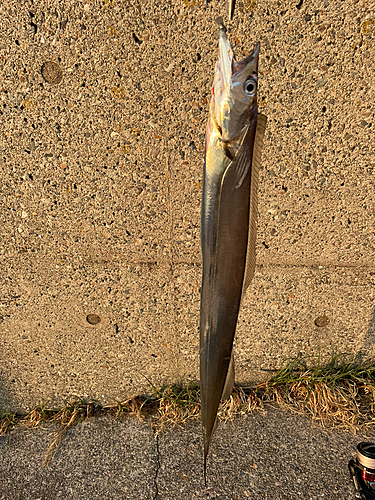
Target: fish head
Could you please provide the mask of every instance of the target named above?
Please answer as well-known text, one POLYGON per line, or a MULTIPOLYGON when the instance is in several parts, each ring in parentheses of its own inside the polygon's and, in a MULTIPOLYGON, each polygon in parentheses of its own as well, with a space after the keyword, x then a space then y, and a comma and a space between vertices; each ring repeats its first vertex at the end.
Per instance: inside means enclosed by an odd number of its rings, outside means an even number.
POLYGON ((259 41, 256 45, 253 51, 244 60, 235 62, 233 51, 226 35, 225 28, 221 26, 219 36, 219 56, 215 70, 213 89, 213 93, 211 103, 211 116, 220 134, 222 141, 229 142, 235 139, 241 134, 242 130, 250 124, 252 120, 257 114, 257 89, 258 75, 259 41))

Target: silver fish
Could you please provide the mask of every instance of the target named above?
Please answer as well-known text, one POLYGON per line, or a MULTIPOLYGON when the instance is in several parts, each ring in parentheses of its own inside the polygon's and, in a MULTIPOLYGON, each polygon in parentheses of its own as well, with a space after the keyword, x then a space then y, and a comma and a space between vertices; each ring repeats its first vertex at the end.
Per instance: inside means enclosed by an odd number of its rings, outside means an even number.
POLYGON ((223 24, 219 32, 219 56, 214 74, 213 91, 207 130, 201 221, 201 240, 203 264, 200 317, 200 367, 201 413, 204 435, 204 469, 206 478, 206 461, 212 435, 214 431, 220 400, 228 398, 234 386, 234 369, 232 349, 241 299, 250 283, 255 269, 255 252, 258 180, 260 160, 266 117, 258 113, 257 100, 258 65, 260 43, 244 60, 236 62, 223 24))

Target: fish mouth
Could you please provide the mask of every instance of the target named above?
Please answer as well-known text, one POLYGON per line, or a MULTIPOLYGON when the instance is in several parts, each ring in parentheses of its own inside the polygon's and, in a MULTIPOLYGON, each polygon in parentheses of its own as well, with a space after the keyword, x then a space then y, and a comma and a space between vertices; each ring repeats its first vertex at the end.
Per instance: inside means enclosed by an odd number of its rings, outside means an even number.
POLYGON ((239 136, 253 106, 249 107, 252 101, 249 101, 242 89, 246 80, 251 75, 255 81, 257 78, 257 67, 260 45, 258 41, 250 54, 242 60, 236 62, 230 42, 228 40, 225 27, 221 23, 219 33, 219 55, 214 75, 213 92, 210 109, 210 115, 214 122, 217 130, 220 136, 223 141, 230 141, 239 136))
POLYGON ((259 42, 256 43, 253 49, 247 57, 240 61, 236 61, 234 55, 233 50, 227 37, 225 28, 222 24, 219 31, 219 56, 217 66, 217 73, 220 78, 222 86, 224 88, 230 85, 232 77, 241 72, 251 61, 259 56, 260 44, 259 42))
POLYGON ((233 72, 233 68, 235 61, 233 51, 229 41, 226 34, 226 30, 224 26, 221 26, 219 32, 219 56, 217 64, 217 80, 219 80, 223 89, 229 85, 233 72))

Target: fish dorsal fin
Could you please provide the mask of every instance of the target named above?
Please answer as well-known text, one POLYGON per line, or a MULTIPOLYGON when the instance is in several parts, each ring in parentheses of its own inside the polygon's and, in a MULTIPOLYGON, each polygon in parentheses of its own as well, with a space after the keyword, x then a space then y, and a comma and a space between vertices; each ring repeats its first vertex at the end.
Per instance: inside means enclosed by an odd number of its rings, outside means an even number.
POLYGON ((261 156, 263 145, 263 140, 267 121, 267 117, 260 113, 257 118, 257 124, 253 150, 250 191, 249 218, 249 223, 248 238, 247 251, 245 271, 242 290, 242 300, 252 280, 255 269, 255 253, 256 235, 257 223, 258 201, 258 189, 259 171, 261 160, 261 156))
POLYGON ((228 400, 233 390, 235 381, 234 359, 233 352, 232 354, 228 369, 224 386, 221 398, 223 400, 228 400))

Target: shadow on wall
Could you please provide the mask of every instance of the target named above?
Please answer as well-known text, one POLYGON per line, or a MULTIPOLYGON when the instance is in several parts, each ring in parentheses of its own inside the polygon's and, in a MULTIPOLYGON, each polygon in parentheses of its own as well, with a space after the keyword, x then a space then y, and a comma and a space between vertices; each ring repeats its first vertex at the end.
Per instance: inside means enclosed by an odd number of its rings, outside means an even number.
POLYGON ((367 359, 375 357, 375 308, 374 306, 370 319, 367 331, 364 342, 362 347, 356 356, 355 361, 358 363, 362 363, 367 359))

